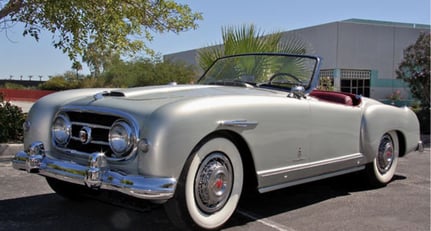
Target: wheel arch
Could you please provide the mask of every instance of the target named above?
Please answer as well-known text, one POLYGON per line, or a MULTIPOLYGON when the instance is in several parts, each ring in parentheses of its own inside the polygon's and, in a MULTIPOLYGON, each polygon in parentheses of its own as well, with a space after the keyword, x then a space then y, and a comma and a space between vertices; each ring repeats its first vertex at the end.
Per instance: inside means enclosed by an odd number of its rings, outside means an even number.
POLYGON ((408 111, 398 108, 386 105, 372 105, 366 109, 363 115, 361 127, 361 152, 365 154, 367 158, 367 162, 370 162, 374 159, 377 152, 378 143, 381 137, 386 133, 393 131, 396 133, 398 139, 399 151, 399 156, 402 157, 408 152, 409 143, 412 143, 407 138, 411 125, 411 117, 408 111))
MULTIPOLYGON (((203 137, 193 148, 186 159, 185 165, 182 167, 174 197, 168 200, 164 205, 166 213, 172 222, 178 227, 184 229, 201 230, 202 227, 217 230, 225 223, 215 224, 205 223, 207 218, 200 219, 200 215, 194 212, 194 209, 190 209, 187 201, 189 201, 186 196, 189 167, 193 165, 196 167, 195 162, 195 156, 200 153, 202 148, 214 139, 222 138, 231 142, 237 149, 241 159, 243 172, 242 185, 242 191, 237 191, 240 195, 244 194, 246 187, 249 187, 247 182, 257 182, 254 171, 252 175, 251 173, 254 169, 254 164, 249 164, 250 160, 252 162, 250 150, 246 142, 241 135, 233 131, 225 130, 216 130, 203 137), (221 226, 206 227, 206 225, 219 225, 221 226), (197 220, 194 219, 198 216, 197 220)), ((223 217, 223 213, 229 212, 229 208, 224 212, 221 210, 217 212, 220 215, 215 215, 217 220, 221 221, 223 217)), ((236 166, 232 163, 231 163, 234 168, 236 166)))
POLYGON ((399 157, 402 157, 406 155, 406 138, 404 134, 400 131, 399 130, 395 130, 396 133, 398 137, 399 153, 399 157))
POLYGON ((257 178, 255 166, 250 147, 249 146, 243 136, 234 131, 225 129, 226 130, 217 130, 212 132, 201 139, 198 143, 193 149, 188 158, 188 161, 198 149, 208 141, 214 138, 220 137, 225 138, 231 141, 236 146, 240 153, 243 162, 244 174, 244 179, 243 192, 248 192, 253 193, 257 192, 257 178))

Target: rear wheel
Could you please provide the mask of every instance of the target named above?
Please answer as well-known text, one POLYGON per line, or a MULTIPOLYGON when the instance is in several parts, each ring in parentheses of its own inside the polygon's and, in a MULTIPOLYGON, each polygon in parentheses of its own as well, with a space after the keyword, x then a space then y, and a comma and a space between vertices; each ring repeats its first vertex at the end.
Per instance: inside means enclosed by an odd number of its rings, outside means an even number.
POLYGON ((378 150, 374 159, 372 163, 367 166, 367 171, 369 179, 371 184, 375 186, 383 186, 390 182, 395 174, 398 162, 399 152, 399 146, 398 137, 395 131, 391 131, 383 135, 380 140, 378 150))
POLYGON ((170 199, 165 205, 165 211, 174 224, 183 229, 216 229, 220 227, 229 219, 236 209, 241 193, 243 185, 243 167, 241 157, 239 151, 233 142, 225 138, 213 138, 205 143, 190 157, 185 166, 179 180, 174 198, 170 199))

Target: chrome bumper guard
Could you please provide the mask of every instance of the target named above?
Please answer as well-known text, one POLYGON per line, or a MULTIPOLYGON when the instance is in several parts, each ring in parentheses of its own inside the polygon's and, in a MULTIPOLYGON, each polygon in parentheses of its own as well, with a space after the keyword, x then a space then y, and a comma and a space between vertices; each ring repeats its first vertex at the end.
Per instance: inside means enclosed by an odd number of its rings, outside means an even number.
POLYGON ((88 162, 88 166, 83 166, 70 161, 61 160, 50 158, 45 155, 44 147, 42 142, 36 142, 31 145, 27 151, 21 151, 16 154, 12 162, 14 168, 20 170, 25 170, 30 173, 37 173, 41 175, 54 178, 72 183, 83 185, 93 189, 105 189, 117 191, 140 199, 157 200, 167 200, 173 196, 177 181, 173 178, 160 178, 146 177, 138 175, 125 175, 121 173, 110 170, 106 157, 103 153, 95 153, 91 154, 88 162))
POLYGON ((422 141, 419 141, 417 147, 416 151, 420 152, 424 152, 424 146, 422 141))

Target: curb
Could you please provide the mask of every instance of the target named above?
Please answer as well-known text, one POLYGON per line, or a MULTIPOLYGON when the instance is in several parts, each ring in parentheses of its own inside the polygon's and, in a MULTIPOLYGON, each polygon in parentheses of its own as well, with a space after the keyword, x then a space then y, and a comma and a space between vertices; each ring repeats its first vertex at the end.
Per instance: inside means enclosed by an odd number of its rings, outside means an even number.
POLYGON ((19 151, 23 150, 23 144, 0 144, 0 161, 9 160, 11 160, 15 154, 19 151))

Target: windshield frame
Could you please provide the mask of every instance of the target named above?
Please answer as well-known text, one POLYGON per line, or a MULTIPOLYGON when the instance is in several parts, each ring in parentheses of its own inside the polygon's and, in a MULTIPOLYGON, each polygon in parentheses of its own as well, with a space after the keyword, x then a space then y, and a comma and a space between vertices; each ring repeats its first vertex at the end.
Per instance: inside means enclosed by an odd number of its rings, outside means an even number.
POLYGON ((258 87, 273 88, 279 90, 287 91, 291 91, 298 86, 288 87, 284 87, 262 83, 258 83, 245 81, 240 79, 234 81, 227 79, 226 83, 222 81, 220 82, 214 82, 210 83, 204 82, 208 76, 208 75, 214 68, 217 64, 218 66, 220 61, 226 61, 226 59, 239 58, 245 56, 254 57, 281 57, 285 57, 293 59, 301 59, 314 61, 314 67, 309 68, 310 74, 308 81, 308 83, 300 84, 298 85, 304 88, 304 92, 307 93, 311 92, 313 89, 317 87, 319 79, 319 72, 322 58, 318 56, 306 55, 293 54, 281 53, 242 53, 244 54, 230 55, 221 57, 216 59, 208 69, 204 72, 202 76, 198 79, 197 84, 209 85, 218 85, 241 86, 249 86, 258 87))

